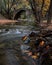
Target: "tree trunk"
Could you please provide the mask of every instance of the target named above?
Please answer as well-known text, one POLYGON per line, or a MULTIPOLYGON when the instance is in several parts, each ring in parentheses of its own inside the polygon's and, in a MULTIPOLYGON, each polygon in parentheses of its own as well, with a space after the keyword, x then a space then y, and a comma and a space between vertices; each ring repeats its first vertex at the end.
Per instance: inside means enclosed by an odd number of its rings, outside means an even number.
POLYGON ((51 0, 50 5, 48 12, 47 23, 48 24, 52 23, 51 22, 52 14, 52 0, 51 0))

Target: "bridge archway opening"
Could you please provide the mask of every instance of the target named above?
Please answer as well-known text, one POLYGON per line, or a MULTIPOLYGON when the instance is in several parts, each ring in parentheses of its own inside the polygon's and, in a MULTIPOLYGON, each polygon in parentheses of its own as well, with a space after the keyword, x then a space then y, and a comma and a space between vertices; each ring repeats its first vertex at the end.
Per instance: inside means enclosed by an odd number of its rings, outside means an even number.
POLYGON ((14 20, 18 20, 20 18, 24 19, 22 18, 24 18, 26 14, 26 10, 20 10, 15 14, 14 19, 14 20))

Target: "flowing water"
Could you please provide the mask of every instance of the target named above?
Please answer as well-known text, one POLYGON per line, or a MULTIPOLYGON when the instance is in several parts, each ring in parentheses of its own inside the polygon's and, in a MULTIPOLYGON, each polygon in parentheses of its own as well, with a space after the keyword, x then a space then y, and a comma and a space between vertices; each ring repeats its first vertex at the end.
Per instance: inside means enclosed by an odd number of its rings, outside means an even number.
MULTIPOLYGON (((24 35, 27 35, 28 37, 28 35, 32 30, 31 31, 32 26, 31 28, 26 26, 27 27, 21 26, 19 26, 15 29, 9 29, 9 31, 5 31, 5 29, 1 29, 0 32, 1 33, 0 36, 0 65, 33 65, 31 64, 36 65, 33 59, 28 57, 28 56, 22 54, 21 49, 20 50, 22 43, 23 45, 23 43, 21 39, 24 35)), ((39 31, 34 31, 37 33, 39 31)))

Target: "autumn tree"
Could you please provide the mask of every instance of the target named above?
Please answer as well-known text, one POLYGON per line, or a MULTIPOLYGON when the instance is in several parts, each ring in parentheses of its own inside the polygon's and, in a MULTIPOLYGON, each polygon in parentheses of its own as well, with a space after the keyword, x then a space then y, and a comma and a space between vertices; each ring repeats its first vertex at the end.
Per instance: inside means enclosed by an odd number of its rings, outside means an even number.
POLYGON ((46 15, 48 10, 49 10, 50 2, 50 0, 29 0, 32 10, 37 22, 40 22, 38 23, 42 22, 42 20, 45 16, 46 15))
POLYGON ((29 2, 31 6, 33 13, 35 17, 36 21, 40 22, 38 13, 37 6, 37 1, 33 0, 29 0, 29 2))

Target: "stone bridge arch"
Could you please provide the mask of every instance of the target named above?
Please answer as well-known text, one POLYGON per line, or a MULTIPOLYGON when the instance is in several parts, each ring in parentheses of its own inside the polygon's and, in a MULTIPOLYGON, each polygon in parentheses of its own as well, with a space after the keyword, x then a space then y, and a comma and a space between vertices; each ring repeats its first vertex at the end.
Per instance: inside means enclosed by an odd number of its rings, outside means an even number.
POLYGON ((27 9, 22 8, 17 10, 16 10, 13 15, 13 19, 16 20, 20 17, 20 14, 27 11, 27 9))

